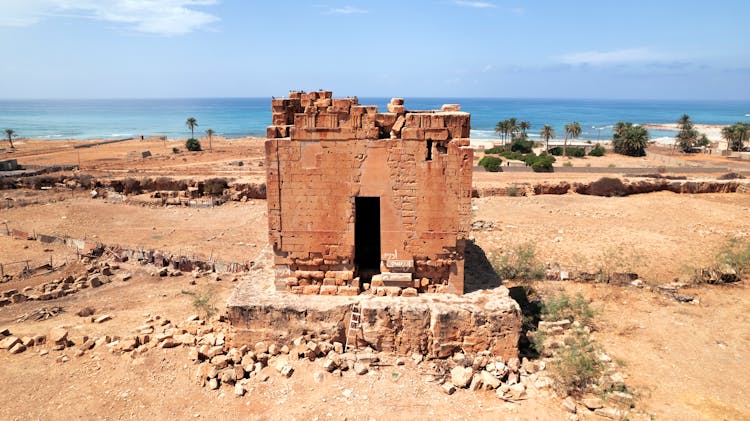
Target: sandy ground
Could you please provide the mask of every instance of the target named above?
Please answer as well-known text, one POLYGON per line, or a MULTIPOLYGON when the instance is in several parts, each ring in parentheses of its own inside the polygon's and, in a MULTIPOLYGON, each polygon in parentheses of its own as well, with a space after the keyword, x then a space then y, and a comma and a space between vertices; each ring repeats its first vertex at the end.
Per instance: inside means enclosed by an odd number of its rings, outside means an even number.
MULTIPOLYGON (((229 389, 214 392, 198 385, 193 376, 195 368, 182 348, 153 350, 133 358, 96 350, 62 364, 54 361, 59 351, 43 357, 31 350, 16 356, 0 350, 0 377, 4 378, 0 402, 0 419, 185 419, 189 418, 314 419, 563 419, 558 398, 539 393, 518 405, 499 401, 493 393, 460 391, 449 398, 410 365, 383 367, 372 375, 313 378, 318 366, 302 367, 288 380, 275 375, 242 398, 235 398, 229 389)), ((657 419, 750 419, 750 373, 745 366, 750 357, 750 335, 747 328, 750 311, 750 289, 745 281, 729 287, 704 286, 680 292, 698 298, 699 304, 682 304, 656 290, 601 284, 546 281, 530 285, 545 297, 560 291, 581 292, 597 311, 595 337, 622 365, 621 369, 638 398, 637 408, 657 419)), ((567 269, 594 269, 607 264, 609 269, 637 272, 648 286, 685 278, 690 268, 706 265, 729 239, 750 236, 750 194, 681 195, 664 192, 622 198, 604 198, 579 195, 481 198, 473 200, 473 220, 492 221, 495 228, 471 233, 487 255, 497 255, 524 243, 533 245, 540 260, 567 269)), ((213 208, 148 207, 103 201, 52 189, 44 192, 13 191, 0 194, 39 199, 39 204, 0 211, 0 231, 9 227, 95 239, 105 243, 148 247, 203 256, 213 254, 231 261, 253 259, 266 243, 265 200, 228 204, 213 208)), ((43 333, 58 325, 68 326, 73 335, 92 334, 127 335, 144 322, 146 313, 180 321, 196 311, 184 291, 213 291, 218 306, 225 302, 234 285, 200 278, 194 286, 188 276, 164 279, 150 276, 148 267, 133 267, 133 281, 106 285, 52 301, 15 304, 0 308, 0 325, 19 335, 43 333), (65 313, 50 320, 15 322, 20 315, 52 304, 62 306, 65 313), (94 307, 98 314, 112 314, 112 321, 94 325, 74 314, 84 306, 94 307)), ((251 139, 243 141, 214 140, 213 152, 171 155, 171 146, 133 141, 81 150, 84 172, 120 173, 134 167, 135 175, 165 174, 176 177, 204 177, 222 173, 233 159, 260 163, 261 142, 251 139), (156 158, 126 160, 128 151, 150 149, 156 158)), ((83 270, 69 248, 0 236, 0 264, 30 259, 34 263, 70 261, 63 272, 0 284, 0 291, 36 285, 61 274, 83 270)), ((475 185, 492 185, 533 180, 556 182, 603 174, 475 173, 475 185)), ((79 152, 65 147, 51 152, 29 142, 12 155, 25 163, 71 163, 79 152)), ((592 167, 635 166, 635 158, 611 156, 590 160, 592 167)), ((720 166, 734 163, 723 157, 694 159, 720 166)), ((263 170, 256 165, 245 177, 257 179, 263 170)), ((644 168, 657 159, 646 157, 644 168)))

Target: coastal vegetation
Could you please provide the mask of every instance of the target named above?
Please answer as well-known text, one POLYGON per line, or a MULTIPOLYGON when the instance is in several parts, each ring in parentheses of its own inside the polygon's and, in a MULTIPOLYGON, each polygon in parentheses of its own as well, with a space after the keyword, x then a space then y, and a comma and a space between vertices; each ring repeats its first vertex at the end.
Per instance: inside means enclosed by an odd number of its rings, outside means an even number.
POLYGON ((483 156, 478 163, 479 167, 480 166, 491 172, 498 172, 503 161, 499 158, 494 156, 488 155, 483 156))
POLYGON ((197 120, 193 117, 189 117, 186 121, 186 125, 191 131, 191 137, 186 141, 185 146, 188 151, 201 151, 201 145, 199 141, 195 138, 194 133, 195 127, 199 126, 198 125, 197 120))
POLYGON ((735 124, 722 128, 721 133, 722 137, 727 141, 729 150, 736 151, 742 151, 745 143, 750 137, 750 124, 741 122, 734 123, 735 124))
POLYGON ((555 138, 555 134, 554 130, 551 126, 547 125, 544 125, 540 132, 540 136, 545 140, 546 147, 545 145, 545 151, 549 152, 549 140, 550 138, 554 139, 555 138))
POLYGON ((614 130, 612 138, 613 148, 615 152, 624 155, 639 157, 646 155, 645 150, 648 144, 649 138, 648 130, 638 125, 634 125, 630 122, 624 122, 620 121, 614 126, 614 130))
POLYGON ((677 122, 679 129, 679 131, 675 139, 676 140, 675 144, 685 153, 689 153, 696 152, 698 147, 704 147, 709 145, 709 141, 705 135, 699 135, 698 131, 694 129, 694 125, 688 114, 683 114, 677 122))
POLYGON ((14 144, 13 146, 12 138, 17 135, 16 134, 15 130, 11 129, 5 129, 5 134, 6 134, 10 149, 14 149, 14 144))
POLYGON ((190 151, 201 151, 201 145, 200 143, 197 139, 193 138, 189 138, 191 139, 187 139, 185 145, 187 150, 190 151))
POLYGON ((590 156, 600 157, 605 155, 605 149, 602 145, 597 143, 596 146, 587 154, 590 156))
POLYGON ((563 155, 568 157, 567 150, 567 144, 568 138, 573 139, 577 138, 581 133, 582 130, 580 124, 575 121, 565 126, 565 136, 563 148, 563 155))

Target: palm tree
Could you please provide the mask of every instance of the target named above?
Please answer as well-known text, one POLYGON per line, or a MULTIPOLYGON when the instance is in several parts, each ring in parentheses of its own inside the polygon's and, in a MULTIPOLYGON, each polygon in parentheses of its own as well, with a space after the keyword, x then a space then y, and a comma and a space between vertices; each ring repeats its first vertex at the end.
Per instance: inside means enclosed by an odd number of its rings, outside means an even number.
POLYGON ((508 119, 508 133, 510 136, 511 141, 513 141, 514 135, 514 134, 518 132, 519 128, 517 124, 517 120, 515 117, 508 119))
POLYGON ((524 121, 526 120, 519 122, 519 127, 521 131, 525 134, 531 127, 531 123, 528 121, 524 121))
POLYGON ((555 137, 555 133, 553 128, 552 127, 548 125, 544 125, 540 132, 540 136, 545 139, 546 145, 545 152, 549 152, 549 139, 555 137))
POLYGON ((727 150, 740 151, 743 149, 745 141, 750 137, 750 124, 746 123, 738 122, 734 124, 723 128, 721 131, 723 139, 727 140, 727 150))
POLYGON ((8 141, 10 145, 10 150, 14 149, 14 146, 12 141, 12 137, 16 136, 16 132, 12 129, 6 129, 5 132, 7 136, 8 141))
POLYGON ((579 123, 575 121, 565 126, 565 136, 563 152, 563 156, 567 156, 567 142, 569 135, 572 140, 573 139, 579 136, 581 132, 581 127, 579 123))
POLYGON ((186 121, 186 125, 191 131, 191 138, 194 138, 194 128, 198 126, 197 121, 194 117, 189 117, 186 121))
POLYGON ((495 132, 500 136, 503 141, 504 145, 505 141, 508 131, 509 124, 509 120, 504 120, 497 123, 495 128, 495 132))
POLYGON ((205 132, 209 139, 209 149, 212 150, 212 137, 215 133, 212 129, 208 128, 205 132))
POLYGON ((690 152, 695 147, 698 142, 698 132, 694 128, 694 126, 688 114, 684 114, 678 119, 677 123, 680 129, 676 137, 676 142, 681 148, 683 152, 690 152))
POLYGON ((612 141, 615 152, 620 154, 638 157, 646 155, 645 150, 648 145, 649 137, 647 130, 640 126, 635 126, 629 122, 619 122, 615 127, 616 129, 613 134, 612 141))

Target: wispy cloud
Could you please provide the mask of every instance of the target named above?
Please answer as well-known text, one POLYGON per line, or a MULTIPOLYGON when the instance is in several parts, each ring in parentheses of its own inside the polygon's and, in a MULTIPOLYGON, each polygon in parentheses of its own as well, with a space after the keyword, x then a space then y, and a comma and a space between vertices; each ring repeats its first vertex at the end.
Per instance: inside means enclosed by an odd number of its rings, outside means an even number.
POLYGON ((631 49, 624 49, 608 51, 586 51, 567 54, 560 57, 559 61, 566 64, 575 65, 608 65, 655 61, 662 61, 670 59, 666 54, 656 52, 646 48, 635 48, 631 49))
POLYGON ((483 1, 456 0, 454 0, 453 4, 464 7, 479 8, 493 8, 498 7, 494 3, 483 1))
POLYGON ((323 14, 330 15, 343 15, 364 14, 369 13, 369 11, 365 9, 362 9, 351 6, 346 6, 338 8, 331 8, 323 12, 323 14))
POLYGON ((124 24, 136 31, 164 35, 179 35, 191 32, 219 21, 217 16, 195 9, 196 6, 211 6, 217 4, 219 0, 29 0, 8 6, 3 5, 3 14, 0 18, 0 26, 12 26, 21 27, 33 25, 46 18, 63 14, 73 13, 85 18, 124 24))

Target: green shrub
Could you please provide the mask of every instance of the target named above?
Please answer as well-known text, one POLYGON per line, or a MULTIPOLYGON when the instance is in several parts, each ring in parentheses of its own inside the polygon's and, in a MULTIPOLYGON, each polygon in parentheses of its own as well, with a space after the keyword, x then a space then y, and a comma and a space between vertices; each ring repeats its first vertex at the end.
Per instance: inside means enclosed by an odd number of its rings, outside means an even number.
POLYGON ((501 258, 492 258, 492 266, 501 279, 522 279, 526 280, 537 279, 543 279, 545 271, 543 265, 536 256, 536 250, 534 245, 530 243, 525 243, 515 247, 514 249, 508 250, 501 258))
POLYGON ((483 152, 486 154, 501 154, 505 151, 504 148, 500 147, 492 147, 494 148, 487 149, 483 152))
POLYGON ((510 147, 510 152, 528 153, 532 152, 534 142, 533 141, 517 138, 511 142, 510 147))
POLYGON ((571 161, 567 161, 563 163, 563 166, 566 167, 573 167, 573 165, 571 161))
POLYGON ((192 306, 197 310, 203 312, 206 319, 210 319, 218 310, 214 304, 214 299, 215 293, 213 288, 209 288, 203 293, 198 293, 191 291, 182 290, 181 293, 192 297, 192 306))
POLYGON ((555 388, 561 393, 575 396, 579 396, 591 388, 601 376, 605 368, 604 364, 599 358, 600 351, 590 338, 589 334, 581 329, 574 329, 564 341, 565 346, 557 352, 558 359, 553 363, 550 371, 555 384, 555 388))
POLYGON ((172 151, 175 154, 179 154, 180 152, 179 148, 178 147, 174 147, 173 146, 172 151))
POLYGON ((201 151, 201 145, 199 141, 197 139, 193 138, 188 138, 185 144, 187 150, 190 151, 201 151))
POLYGON ((556 160, 554 156, 545 154, 542 154, 532 159, 530 165, 535 172, 548 172, 552 171, 553 166, 552 165, 556 160))
POLYGON ((599 144, 597 144, 588 154, 589 156, 593 156, 600 157, 605 155, 605 148, 599 144))
POLYGON ((545 321, 557 321, 565 319, 573 321, 577 321, 582 325, 587 326, 591 326, 595 314, 580 292, 572 298, 565 293, 561 293, 543 302, 541 314, 545 321))
MULTIPOLYGON (((578 147, 572 147, 567 147, 566 156, 571 157, 585 157, 585 149, 578 147)), ((550 149, 549 152, 550 154, 556 156, 562 156, 565 149, 564 147, 558 146, 550 149)))
POLYGON ((479 162, 478 164, 486 169, 487 171, 496 172, 499 170, 502 163, 502 159, 489 155, 485 155, 479 162))

